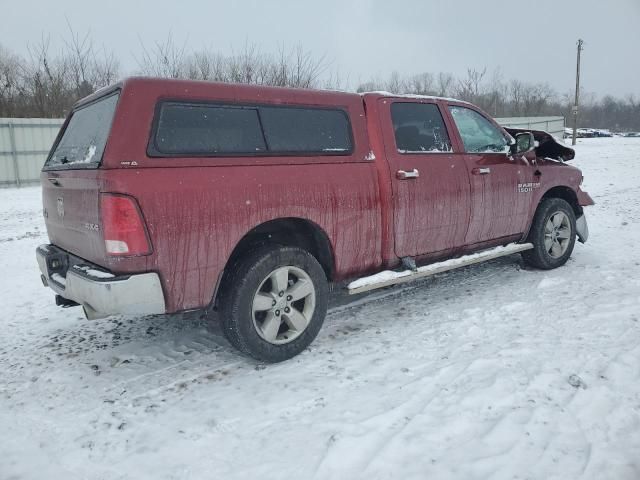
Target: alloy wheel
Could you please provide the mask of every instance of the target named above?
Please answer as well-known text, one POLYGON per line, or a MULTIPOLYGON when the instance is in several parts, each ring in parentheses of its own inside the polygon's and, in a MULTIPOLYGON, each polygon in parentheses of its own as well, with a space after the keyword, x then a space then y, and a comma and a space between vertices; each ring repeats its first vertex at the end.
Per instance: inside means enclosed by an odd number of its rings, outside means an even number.
POLYGON ((293 266, 284 266, 276 269, 265 278, 256 292, 253 299, 252 312, 254 327, 261 338, 272 344, 285 344, 294 340, 304 332, 313 317, 316 299, 315 287, 309 275, 301 269, 293 266))
POLYGON ((546 251, 552 258, 556 259, 562 257, 569 247, 571 238, 571 224, 568 216, 563 211, 558 211, 550 216, 545 225, 544 234, 544 243, 546 251))

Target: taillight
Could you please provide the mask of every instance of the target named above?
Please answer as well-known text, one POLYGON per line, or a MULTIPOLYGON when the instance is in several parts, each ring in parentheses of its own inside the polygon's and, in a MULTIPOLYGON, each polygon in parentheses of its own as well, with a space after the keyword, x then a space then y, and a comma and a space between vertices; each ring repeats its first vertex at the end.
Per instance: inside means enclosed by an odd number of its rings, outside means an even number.
POLYGON ((135 199, 128 196, 117 194, 101 194, 101 211, 103 235, 107 254, 115 256, 123 256, 146 255, 152 252, 142 215, 135 199))

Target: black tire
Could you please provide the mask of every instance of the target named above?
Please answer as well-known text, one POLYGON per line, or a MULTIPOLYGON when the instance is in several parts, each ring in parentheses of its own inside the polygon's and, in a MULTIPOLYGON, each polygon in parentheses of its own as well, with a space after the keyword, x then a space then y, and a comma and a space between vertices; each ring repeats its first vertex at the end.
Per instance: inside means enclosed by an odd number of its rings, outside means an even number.
POLYGON ((565 264, 571 255, 575 244, 576 236, 576 220, 574 211, 570 204, 564 200, 559 198, 547 198, 540 203, 535 214, 533 223, 526 241, 535 245, 533 249, 521 253, 526 264, 532 267, 548 270, 556 268, 565 264), (566 215, 570 228, 569 237, 567 240, 566 249, 561 255, 554 256, 546 247, 545 242, 546 237, 545 227, 552 217, 560 212, 566 215))
POLYGON ((328 284, 324 270, 315 257, 301 248, 276 245, 264 245, 243 257, 232 266, 220 292, 219 303, 220 320, 223 332, 231 344, 243 353, 263 362, 274 363, 290 359, 301 352, 310 345, 317 335, 324 321, 326 315, 328 299, 328 284), (254 315, 253 305, 255 294, 271 273, 283 267, 292 267, 302 270, 310 279, 315 292, 314 303, 315 307, 306 328, 292 340, 282 344, 270 343, 259 334, 254 315))

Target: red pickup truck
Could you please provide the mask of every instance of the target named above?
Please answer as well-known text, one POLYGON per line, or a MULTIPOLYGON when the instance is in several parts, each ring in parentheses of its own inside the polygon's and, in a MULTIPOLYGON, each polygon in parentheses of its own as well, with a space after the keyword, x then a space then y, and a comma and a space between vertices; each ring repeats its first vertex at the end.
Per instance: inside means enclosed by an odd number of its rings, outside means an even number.
POLYGON ((565 264, 577 239, 586 241, 588 234, 583 207, 594 203, 580 188, 582 172, 564 163, 575 154, 543 132, 505 130, 474 105, 452 99, 390 94, 382 92, 360 94, 162 79, 131 78, 79 101, 64 123, 42 170, 43 210, 50 242, 36 250, 43 283, 55 290, 57 305, 82 305, 88 319, 117 314, 158 314, 200 309, 217 312, 228 340, 238 349, 262 361, 282 361, 304 350, 316 336, 326 315, 329 284, 346 287, 351 294, 393 284, 503 255, 521 252, 526 263, 545 270, 565 264))

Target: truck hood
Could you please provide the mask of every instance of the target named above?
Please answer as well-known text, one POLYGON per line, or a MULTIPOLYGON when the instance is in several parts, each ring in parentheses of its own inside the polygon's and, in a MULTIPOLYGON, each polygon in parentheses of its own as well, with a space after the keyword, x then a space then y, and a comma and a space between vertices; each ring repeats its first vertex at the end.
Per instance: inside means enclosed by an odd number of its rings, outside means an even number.
POLYGON ((504 128, 510 135, 514 136, 519 133, 526 132, 531 132, 538 143, 536 150, 536 157, 549 158, 556 160, 567 161, 575 159, 575 153, 574 149, 565 146, 557 141, 553 136, 548 133, 543 131, 523 129, 509 128, 504 128))

